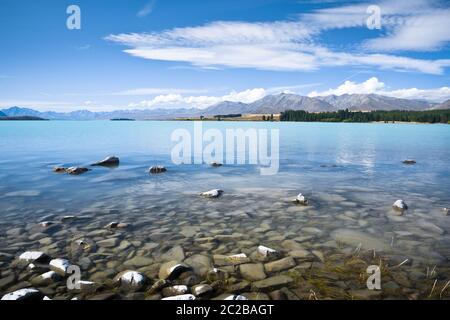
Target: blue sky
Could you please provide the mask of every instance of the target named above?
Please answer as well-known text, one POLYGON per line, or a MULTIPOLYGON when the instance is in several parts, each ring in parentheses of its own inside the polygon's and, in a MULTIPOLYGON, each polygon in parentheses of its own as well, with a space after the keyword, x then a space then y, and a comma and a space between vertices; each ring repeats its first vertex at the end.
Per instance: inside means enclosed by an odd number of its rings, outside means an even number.
POLYGON ((118 109, 147 108, 204 107, 225 100, 251 102, 268 94, 290 92, 313 96, 350 93, 377 93, 406 98, 417 98, 442 101, 450 98, 449 78, 450 62, 450 5, 448 1, 338 1, 264 0, 241 1, 171 0, 80 0, 40 0, 0 0, 0 35, 2 46, 0 53, 0 108, 16 105, 45 110, 68 111, 78 109, 97 111, 118 109), (69 30, 66 26, 68 5, 78 5, 81 10, 81 30, 69 30), (369 5, 377 5, 381 14, 381 29, 368 29, 367 24, 369 5))

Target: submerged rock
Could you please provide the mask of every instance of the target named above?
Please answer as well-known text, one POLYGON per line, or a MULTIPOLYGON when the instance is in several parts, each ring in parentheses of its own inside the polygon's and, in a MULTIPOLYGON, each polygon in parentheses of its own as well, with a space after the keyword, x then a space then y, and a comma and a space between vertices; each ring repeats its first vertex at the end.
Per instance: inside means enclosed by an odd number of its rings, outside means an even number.
POLYGON ((226 297, 222 300, 248 300, 245 296, 239 295, 230 295, 226 297))
POLYGON ((214 268, 208 272, 206 276, 207 281, 211 282, 222 281, 223 281, 229 278, 229 273, 226 271, 221 269, 215 268, 214 268))
POLYGON ((181 263, 177 261, 171 261, 162 265, 160 268, 159 274, 159 278, 165 280, 172 280, 177 278, 183 273, 191 270, 191 267, 185 264, 181 263))
POLYGON ((383 241, 376 237, 359 231, 348 229, 338 229, 331 233, 331 237, 337 242, 341 242, 355 247, 361 246, 362 249, 381 251, 387 251, 391 248, 389 244, 383 241))
POLYGON ((416 164, 416 161, 411 159, 407 159, 405 160, 401 163, 408 165, 412 165, 416 164))
POLYGON ((408 207, 406 203, 402 200, 401 199, 396 201, 395 201, 393 205, 393 209, 401 214, 406 210, 408 209, 408 207))
POLYGON ((162 289, 162 295, 166 297, 181 295, 186 294, 190 291, 186 285, 174 285, 176 286, 167 287, 162 289))
POLYGON ((194 286, 192 290, 193 294, 197 297, 201 297, 210 296, 213 292, 214 290, 210 285, 206 284, 199 284, 201 285, 194 286))
POLYGON ((308 203, 308 199, 301 193, 299 194, 298 194, 296 198, 293 201, 298 204, 305 205, 309 204, 308 203))
POLYGON ((194 295, 190 294, 183 294, 185 295, 180 295, 164 298, 160 300, 196 300, 196 297, 194 295))
POLYGON ((214 189, 212 190, 200 193, 200 195, 209 198, 217 198, 223 194, 223 190, 218 189, 214 189))
POLYGON ((231 256, 219 255, 215 255, 213 256, 214 262, 216 265, 221 266, 240 265, 239 264, 249 263, 251 261, 250 260, 245 253, 239 253, 241 254, 229 255, 231 256))
POLYGON ((261 245, 257 247, 257 253, 261 256, 268 259, 272 258, 277 257, 280 255, 278 251, 262 245, 261 245))
POLYGON ((285 287, 289 285, 294 281, 291 277, 284 275, 278 275, 263 280, 257 281, 252 284, 252 287, 254 291, 271 291, 285 287))
POLYGON ((32 288, 24 288, 26 289, 21 289, 4 295, 1 299, 2 300, 15 300, 19 301, 28 300, 42 300, 42 299, 44 295, 36 289, 32 288))
POLYGON ((120 161, 118 157, 114 156, 109 156, 104 159, 93 164, 91 165, 94 166, 102 166, 111 167, 118 166, 120 163, 120 161))
POLYGON ((157 174, 166 172, 168 170, 163 166, 153 166, 149 168, 149 173, 153 174, 157 174))
POLYGON ((52 259, 49 264, 50 270, 51 270, 57 273, 62 276, 65 276, 70 265, 71 265, 69 261, 65 259, 52 259))
POLYGON ((125 223, 116 222, 112 222, 108 224, 104 227, 107 229, 123 229, 127 227, 128 225, 125 223))
POLYGON ((263 264, 261 263, 258 263, 254 264, 240 264, 239 269, 240 273, 243 278, 249 281, 256 281, 265 279, 267 277, 265 273, 263 264))
POLYGON ((54 271, 50 271, 41 275, 36 277, 37 278, 32 279, 31 283, 34 285, 38 286, 45 285, 49 285, 62 279, 61 275, 60 275, 54 271))
POLYGON ((26 261, 24 262, 31 263, 45 264, 50 261, 50 257, 46 254, 44 252, 36 251, 28 251, 23 253, 19 256, 19 260, 26 261))
POLYGON ((289 269, 295 266, 296 264, 293 258, 291 257, 287 257, 282 259, 267 263, 264 266, 265 270, 270 273, 275 272, 277 272, 289 269))
POLYGON ((114 278, 114 281, 119 284, 121 288, 128 290, 138 291, 142 289, 145 285, 147 282, 147 277, 143 274, 139 272, 135 271, 131 271, 127 270, 120 273, 114 278))

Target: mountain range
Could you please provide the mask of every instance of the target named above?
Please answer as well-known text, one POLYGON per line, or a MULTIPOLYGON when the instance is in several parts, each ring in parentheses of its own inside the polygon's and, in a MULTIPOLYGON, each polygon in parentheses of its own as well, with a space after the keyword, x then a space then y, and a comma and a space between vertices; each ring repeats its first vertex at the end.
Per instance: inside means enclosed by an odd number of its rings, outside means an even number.
POLYGON ((224 101, 204 109, 194 108, 183 108, 171 109, 167 108, 149 109, 120 110, 105 112, 95 112, 87 110, 79 110, 65 113, 50 111, 41 112, 33 109, 16 107, 0 110, 0 116, 33 116, 53 120, 101 120, 117 118, 125 118, 141 120, 146 119, 153 119, 158 120, 179 118, 233 114, 276 114, 288 110, 304 110, 310 112, 322 112, 346 109, 353 111, 396 110, 411 110, 415 111, 435 109, 450 109, 450 99, 440 104, 421 100, 402 99, 374 94, 346 94, 338 96, 334 95, 319 97, 310 97, 293 94, 282 93, 275 95, 270 95, 251 103, 224 101))

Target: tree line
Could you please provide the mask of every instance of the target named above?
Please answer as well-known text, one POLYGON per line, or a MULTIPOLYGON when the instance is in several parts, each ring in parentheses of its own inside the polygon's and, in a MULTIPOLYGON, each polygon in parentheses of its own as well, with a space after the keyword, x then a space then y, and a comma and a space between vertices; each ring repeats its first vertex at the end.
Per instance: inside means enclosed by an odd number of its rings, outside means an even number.
POLYGON ((332 112, 325 112, 313 113, 301 110, 288 110, 280 114, 280 121, 320 122, 403 122, 441 123, 450 124, 450 109, 442 110, 412 111, 395 110, 393 111, 371 111, 369 112, 353 111, 346 109, 332 112))

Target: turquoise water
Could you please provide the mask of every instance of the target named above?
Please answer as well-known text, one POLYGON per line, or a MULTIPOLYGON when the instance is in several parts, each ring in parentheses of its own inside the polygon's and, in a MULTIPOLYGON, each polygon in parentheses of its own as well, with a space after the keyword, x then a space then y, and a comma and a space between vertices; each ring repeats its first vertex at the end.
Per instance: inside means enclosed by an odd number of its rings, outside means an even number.
MULTIPOLYGON (((390 254, 402 254, 414 259, 415 271, 439 265, 441 279, 449 279, 450 217, 443 215, 442 208, 450 206, 450 125, 310 123, 210 122, 203 122, 203 130, 211 128, 222 130, 237 128, 280 129, 279 172, 274 176, 261 176, 258 165, 227 165, 216 169, 206 165, 176 165, 171 162, 170 152, 175 143, 171 141, 171 132, 182 127, 193 132, 193 122, 160 121, 124 122, 97 121, 87 122, 57 121, 37 122, 4 122, 0 124, 0 251, 13 255, 32 249, 48 249, 53 255, 68 256, 66 242, 76 235, 116 220, 127 222, 135 226, 120 236, 120 240, 139 241, 144 245, 153 231, 167 228, 178 235, 177 228, 198 225, 201 235, 238 233, 246 235, 234 243, 225 244, 218 252, 227 253, 252 252, 262 241, 278 250, 286 250, 282 241, 299 238, 304 227, 320 229, 302 244, 308 250, 321 249, 325 257, 347 252, 366 240, 347 241, 347 248, 329 244, 342 241, 333 232, 354 230, 381 240, 390 245, 390 254), (55 215, 89 216, 91 220, 88 224, 65 227, 65 231, 50 236, 57 243, 63 241, 64 245, 49 246, 29 239, 39 219, 50 214, 55 215), (98 167, 80 177, 52 173, 53 166, 88 165, 108 155, 120 156, 120 166, 113 169, 98 167), (402 199, 411 207, 402 217, 392 214, 391 206, 396 199, 402 199), (210 200, 199 198, 198 193, 216 188, 224 189, 224 194, 220 199, 210 200), (300 191, 310 199, 309 207, 292 206, 291 201, 300 191), (159 175, 148 175, 148 167, 163 164, 169 172, 159 175), (251 237, 251 230, 269 224, 269 230, 251 237), (404 159, 416 159, 417 165, 402 165, 404 159), (15 228, 23 231, 9 235, 4 232, 15 228), (157 228, 153 223, 154 219, 161 222, 157 228), (212 221, 216 227, 208 226, 212 221)), ((151 241, 165 244, 147 252, 136 244, 134 251, 115 255, 104 248, 99 249, 109 254, 109 260, 124 260, 136 255, 151 257, 157 265, 159 255, 171 245, 182 245, 184 251, 212 256, 218 248, 198 249, 193 243, 170 234, 165 238, 151 241)), ((85 272, 88 278, 106 267, 106 261, 100 261, 85 272)), ((2 269, 8 267, 11 261, 1 256, 2 269)), ((421 285, 410 276, 411 290, 421 285)), ((349 285, 340 289, 348 292, 357 289, 349 285)))

